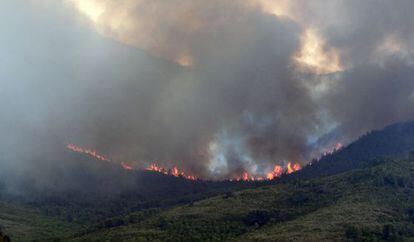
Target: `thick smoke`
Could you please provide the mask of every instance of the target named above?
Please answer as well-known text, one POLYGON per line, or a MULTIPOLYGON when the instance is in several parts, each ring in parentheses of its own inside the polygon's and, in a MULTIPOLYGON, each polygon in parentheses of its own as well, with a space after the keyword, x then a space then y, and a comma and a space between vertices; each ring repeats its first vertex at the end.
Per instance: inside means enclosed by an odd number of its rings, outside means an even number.
POLYGON ((346 140, 352 139, 369 130, 381 128, 391 123, 405 121, 413 119, 414 115, 413 103, 414 83, 412 79, 413 63, 413 27, 414 19, 409 12, 414 5, 412 1, 331 1, 327 3, 323 1, 313 1, 311 7, 309 2, 296 1, 291 8, 295 12, 299 22, 306 23, 311 26, 318 26, 318 30, 325 38, 327 44, 339 50, 344 68, 344 71, 335 76, 328 78, 324 81, 320 78, 316 77, 317 82, 328 83, 330 87, 320 99, 333 121, 337 124, 336 131, 346 140), (301 14, 305 8, 308 14, 301 14))
POLYGON ((280 1, 141 1, 101 1, 89 0, 60 2, 47 0, 29 1, 6 1, 0 12, 9 20, 2 23, 0 42, 5 54, 0 57, 0 104, 3 114, 0 123, 1 165, 19 174, 42 178, 48 170, 52 173, 66 144, 71 143, 96 149, 118 161, 124 160, 141 167, 152 161, 177 164, 189 172, 208 178, 221 178, 247 170, 258 175, 276 164, 283 164, 290 160, 305 163, 319 153, 319 149, 338 141, 346 142, 374 128, 380 128, 388 124, 413 118, 414 86, 411 76, 413 71, 412 52, 414 19, 406 12, 413 7, 411 1, 329 1, 280 1), (330 56, 339 56, 335 68, 326 68, 330 56), (305 34, 311 30, 315 37, 307 39, 305 34))

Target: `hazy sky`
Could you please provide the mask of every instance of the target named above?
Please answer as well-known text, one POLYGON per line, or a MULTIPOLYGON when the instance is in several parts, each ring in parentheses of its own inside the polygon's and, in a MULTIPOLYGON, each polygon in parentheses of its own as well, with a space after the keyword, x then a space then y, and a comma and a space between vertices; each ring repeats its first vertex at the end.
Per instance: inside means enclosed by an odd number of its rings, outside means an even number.
POLYGON ((0 13, 4 20, 0 22, 0 104, 2 117, 0 123, 0 162, 4 167, 33 172, 33 168, 57 163, 60 151, 68 142, 96 149, 116 160, 123 160, 140 167, 152 161, 178 164, 190 172, 206 177, 221 178, 245 170, 261 175, 275 164, 284 164, 290 160, 305 163, 337 142, 348 142, 368 131, 396 122, 414 119, 414 61, 413 57, 414 31, 414 1, 348 0, 317 1, 223 0, 196 1, 182 0, 0 0, 0 13))

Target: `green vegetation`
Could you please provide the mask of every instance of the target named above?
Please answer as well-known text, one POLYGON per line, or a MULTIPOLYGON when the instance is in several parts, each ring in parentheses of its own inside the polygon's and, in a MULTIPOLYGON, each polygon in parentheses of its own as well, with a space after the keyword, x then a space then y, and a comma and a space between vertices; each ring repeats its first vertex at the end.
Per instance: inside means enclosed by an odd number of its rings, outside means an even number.
POLYGON ((271 182, 228 182, 192 181, 151 172, 133 173, 100 162, 86 161, 79 157, 73 159, 79 163, 65 169, 67 177, 56 180, 53 187, 38 191, 30 182, 22 182, 24 196, 9 194, 0 186, 0 228, 15 241, 293 241, 414 241, 414 152, 414 123, 392 125, 384 130, 369 133, 347 147, 331 155, 326 156, 300 171, 271 182))
POLYGON ((36 209, 35 209, 20 205, 13 205, 9 203, 0 202, 0 224, 2 225, 3 233, 7 235, 11 238, 11 241, 59 241, 56 239, 67 239, 80 229, 80 227, 73 224, 66 223, 54 218, 44 216, 36 209))
POLYGON ((213 241, 227 240, 244 241, 248 240, 261 241, 277 240, 282 241, 290 240, 303 241, 345 240, 360 241, 398 241, 414 237, 414 181, 411 177, 414 172, 414 164, 407 161, 385 160, 381 162, 377 160, 374 165, 334 176, 306 181, 297 180, 265 187, 236 192, 231 195, 218 196, 190 204, 162 211, 143 217, 136 222, 129 223, 108 229, 98 229, 91 233, 75 238, 74 241, 99 241, 103 238, 115 241, 173 241, 177 240, 186 241, 208 240, 213 241))
POLYGON ((196 201, 221 194, 230 194, 236 190, 240 190, 244 188, 261 186, 261 183, 235 182, 192 181, 171 176, 167 176, 152 172, 129 172, 119 169, 102 172, 94 172, 97 166, 100 170, 104 170, 106 163, 87 160, 87 164, 94 169, 83 169, 68 171, 70 173, 76 174, 80 172, 84 174, 84 181, 74 180, 72 182, 64 179, 57 181, 69 185, 85 183, 85 187, 58 190, 54 188, 39 190, 29 181, 21 184, 21 191, 25 191, 24 195, 9 193, 0 182, 0 228, 4 227, 4 232, 11 237, 12 241, 66 241, 74 237, 80 236, 98 229, 109 229, 132 223, 136 223, 164 209, 182 204, 190 204, 196 201), (104 179, 108 176, 108 181, 104 179))
POLYGON ((372 131, 364 135, 357 140, 346 147, 330 155, 325 156, 318 160, 312 162, 314 165, 306 167, 299 172, 286 177, 285 180, 301 178, 299 179, 309 179, 338 174, 344 172, 361 167, 365 161, 369 161, 375 158, 395 158, 404 159, 408 157, 410 151, 414 149, 414 122, 409 122, 407 123, 400 123, 389 126, 382 130, 378 131, 372 131))
POLYGON ((288 240, 303 241, 345 240, 356 241, 401 241, 414 237, 414 181, 411 176, 414 172, 414 163, 404 160, 377 160, 366 162, 363 168, 332 176, 308 180, 295 180, 241 191, 227 192, 221 195, 171 208, 157 208, 147 209, 105 219, 86 227, 45 216, 36 209, 4 203, 0 203, 0 222, 9 236, 15 241, 101 241, 103 237, 108 241, 198 241, 202 240, 219 241, 225 240, 244 241, 266 241, 273 240, 284 241, 288 240))

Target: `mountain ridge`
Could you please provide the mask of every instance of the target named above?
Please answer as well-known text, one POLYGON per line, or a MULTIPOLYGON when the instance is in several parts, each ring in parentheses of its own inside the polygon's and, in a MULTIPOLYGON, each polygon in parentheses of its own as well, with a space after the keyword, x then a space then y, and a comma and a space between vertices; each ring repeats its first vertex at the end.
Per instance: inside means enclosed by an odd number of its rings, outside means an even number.
MULTIPOLYGON (((186 240, 244 240, 249 241, 288 240, 292 239, 302 241, 311 238, 315 241, 322 240, 360 238, 382 240, 386 238, 411 238, 414 234, 414 199, 411 194, 414 194, 414 163, 406 160, 406 156, 414 147, 414 121, 388 126, 382 130, 370 132, 346 147, 295 173, 284 175, 279 179, 261 182, 229 182, 193 181, 151 172, 129 172, 114 164, 92 160, 81 155, 68 152, 66 158, 74 174, 68 173, 66 178, 77 177, 75 182, 91 181, 82 191, 55 191, 51 193, 39 193, 29 199, 22 199, 10 197, 0 188, 2 206, 6 208, 11 205, 37 212, 26 212, 33 215, 34 221, 41 221, 34 228, 40 229, 44 226, 61 226, 66 229, 65 235, 51 231, 40 236, 46 241, 50 238, 60 238, 64 241, 100 241, 101 237, 121 241, 134 241, 159 240, 163 241, 186 240), (104 196, 94 196, 93 188, 110 192, 104 196), (115 188, 124 183, 123 189, 111 195, 111 187, 115 188), (142 182, 148 185, 138 189, 133 185, 142 182), (325 217, 330 219, 318 221, 325 217), (372 222, 376 226, 369 226, 372 222), (348 211, 343 213, 337 211, 348 211)), ((5 232, 13 238, 25 238, 29 236, 7 222, 5 232)), ((16 221, 26 221, 24 213, 19 212, 16 221)), ((5 212, 0 210, 0 223, 4 223, 5 212)), ((18 222, 23 228, 30 227, 27 223, 18 222)))

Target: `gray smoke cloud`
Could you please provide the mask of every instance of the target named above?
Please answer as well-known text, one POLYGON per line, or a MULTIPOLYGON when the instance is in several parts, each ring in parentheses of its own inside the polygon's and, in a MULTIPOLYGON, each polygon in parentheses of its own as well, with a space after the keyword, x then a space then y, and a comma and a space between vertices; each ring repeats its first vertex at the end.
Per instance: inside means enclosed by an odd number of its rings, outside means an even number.
POLYGON ((254 174, 263 174, 274 165, 294 161, 305 163, 336 142, 347 142, 372 129, 382 127, 393 122, 408 120, 414 118, 414 83, 411 79, 413 70, 412 48, 414 19, 406 12, 413 7, 411 1, 291 1, 285 9, 287 15, 275 15, 260 1, 110 1, 90 1, 102 4, 95 7, 101 15, 92 17, 92 21, 70 3, 46 0, 5 1, 0 11, 6 20, 1 23, 0 42, 3 54, 0 58, 0 106, 3 114, 0 122, 1 166, 23 176, 42 177, 48 170, 52 173, 66 144, 73 143, 98 150, 118 161, 125 161, 140 168, 153 161, 182 166, 187 172, 206 178, 220 179, 247 170, 254 174), (326 53, 333 50, 339 55, 342 69, 328 72, 314 72, 312 65, 305 68, 296 62, 295 58, 304 46, 304 33, 310 29, 316 30, 323 43, 317 48, 326 53))
POLYGON ((350 140, 369 130, 381 128, 391 123, 409 120, 413 119, 414 112, 412 108, 414 85, 411 73, 413 66, 413 31, 412 24, 414 20, 408 10, 414 6, 411 1, 331 1, 328 5, 321 1, 316 1, 311 6, 296 4, 296 9, 302 8, 310 10, 310 14, 301 15, 303 21, 318 26, 320 31, 325 38, 329 46, 335 46, 340 52, 341 58, 346 69, 337 76, 327 79, 332 85, 328 92, 321 99, 333 120, 338 123, 337 130, 344 138, 350 140))

